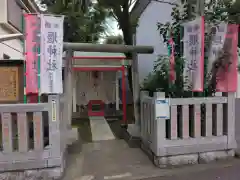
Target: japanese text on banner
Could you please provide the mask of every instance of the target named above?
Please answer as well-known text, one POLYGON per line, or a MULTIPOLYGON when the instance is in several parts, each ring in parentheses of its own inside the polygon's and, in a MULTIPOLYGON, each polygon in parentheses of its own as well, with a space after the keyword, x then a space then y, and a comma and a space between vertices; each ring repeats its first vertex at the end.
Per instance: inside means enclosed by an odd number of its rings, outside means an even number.
POLYGON ((62 62, 63 40, 63 23, 64 17, 62 16, 58 17, 46 15, 41 15, 41 32, 42 36, 41 47, 42 51, 41 56, 41 93, 45 93, 49 94, 50 93, 59 94, 63 92, 62 81, 62 62))
POLYGON ((212 76, 211 72, 212 70, 213 64, 217 57, 219 53, 222 49, 225 41, 225 37, 227 32, 227 23, 226 23, 223 22, 212 28, 212 34, 213 32, 212 40, 211 44, 208 58, 207 75, 208 80, 210 80, 212 76))
POLYGON ((204 31, 204 21, 203 17, 199 17, 199 18, 184 24, 184 56, 185 60, 184 71, 184 88, 185 90, 198 91, 203 91, 203 78, 204 74, 203 70, 204 62, 204 31))
POLYGON ((38 60, 40 44, 40 20, 38 16, 33 14, 26 14, 25 17, 25 22, 26 42, 26 93, 38 93, 38 60))

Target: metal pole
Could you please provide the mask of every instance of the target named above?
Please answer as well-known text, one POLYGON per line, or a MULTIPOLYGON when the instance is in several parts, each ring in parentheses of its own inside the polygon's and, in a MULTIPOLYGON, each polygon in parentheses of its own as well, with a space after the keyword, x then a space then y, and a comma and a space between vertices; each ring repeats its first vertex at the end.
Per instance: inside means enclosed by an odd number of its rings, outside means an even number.
POLYGON ((7 41, 7 40, 11 40, 19 38, 23 38, 23 34, 18 33, 16 34, 10 34, 4 35, 0 35, 0 42, 7 41))
MULTIPOLYGON (((41 26, 41 25, 37 27, 40 28, 39 31, 40 29, 38 36, 40 39, 38 43, 37 42, 38 49, 37 47, 38 53, 38 58, 37 62, 38 66, 38 103, 41 103, 41 43, 40 45, 41 41, 41 26)), ((39 20, 41 24, 41 19, 39 19, 39 20)))
MULTIPOLYGON (((24 57, 25 58, 23 64, 24 62, 24 74, 23 78, 24 84, 24 103, 27 103, 26 87, 26 54, 25 50, 26 52, 25 43, 25 39, 23 39, 21 40, 22 44, 24 57)), ((25 20, 23 14, 21 17, 21 24, 22 32, 25 33, 25 20)))
POLYGON ((80 43, 73 43, 65 42, 63 46, 64 48, 64 50, 66 50, 70 49, 74 51, 95 52, 110 52, 123 53, 132 52, 146 54, 151 54, 155 51, 154 50, 152 46, 135 46, 125 45, 101 44, 80 43))

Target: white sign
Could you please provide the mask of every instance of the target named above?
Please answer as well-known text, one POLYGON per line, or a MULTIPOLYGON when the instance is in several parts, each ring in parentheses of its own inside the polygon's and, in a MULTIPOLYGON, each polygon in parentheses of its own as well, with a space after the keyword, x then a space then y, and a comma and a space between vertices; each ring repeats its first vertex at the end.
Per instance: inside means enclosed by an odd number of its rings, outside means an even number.
POLYGON ((204 21, 203 17, 200 17, 184 24, 184 57, 185 61, 184 68, 184 88, 185 90, 198 91, 203 91, 204 66, 204 21))
POLYGON ((40 51, 41 49, 40 82, 40 91, 43 95, 43 93, 50 94, 59 94, 63 93, 62 76, 62 68, 63 60, 62 62, 63 46, 63 26, 64 16, 60 16, 56 17, 54 16, 41 14, 41 44, 40 51))
POLYGON ((158 119, 170 119, 170 114, 169 99, 159 99, 155 101, 155 118, 158 119))
POLYGON ((55 100, 52 100, 52 121, 56 121, 57 115, 56 102, 55 100))
POLYGON ((213 33, 211 45, 208 58, 208 77, 211 76, 211 71, 213 62, 215 61, 217 57, 219 52, 223 47, 225 40, 225 36, 227 32, 227 30, 228 24, 223 22, 212 28, 213 33))

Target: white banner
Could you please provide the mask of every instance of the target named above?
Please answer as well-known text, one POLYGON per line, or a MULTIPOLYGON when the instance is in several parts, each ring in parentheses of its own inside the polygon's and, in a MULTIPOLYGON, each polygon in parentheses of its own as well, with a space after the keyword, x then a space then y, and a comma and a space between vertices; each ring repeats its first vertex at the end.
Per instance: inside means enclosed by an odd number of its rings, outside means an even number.
POLYGON ((192 21, 185 23, 184 24, 184 57, 185 61, 184 68, 184 89, 188 91, 202 92, 203 91, 204 67, 204 18, 200 17, 192 21))
POLYGON ((62 62, 63 54, 63 26, 64 16, 59 16, 57 17, 52 15, 46 15, 42 14, 41 17, 41 44, 40 51, 41 49, 40 82, 40 91, 43 95, 43 93, 50 94, 59 94, 63 93, 62 74, 62 66, 63 60, 62 62))
POLYGON ((208 64, 207 68, 208 72, 208 78, 212 77, 211 76, 211 72, 213 63, 216 59, 218 55, 219 51, 221 51, 223 47, 225 40, 225 38, 227 31, 228 24, 223 22, 219 24, 212 28, 213 33, 211 45, 208 56, 208 64))

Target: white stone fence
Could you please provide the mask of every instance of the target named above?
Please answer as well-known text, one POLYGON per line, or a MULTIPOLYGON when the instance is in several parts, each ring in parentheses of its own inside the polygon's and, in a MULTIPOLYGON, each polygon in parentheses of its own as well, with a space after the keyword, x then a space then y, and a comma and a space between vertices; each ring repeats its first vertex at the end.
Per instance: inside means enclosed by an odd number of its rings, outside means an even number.
POLYGON ((1 104, 0 107, 0 179, 10 179, 15 176, 15 172, 20 173, 23 179, 27 179, 27 175, 30 171, 35 180, 37 175, 58 178, 62 176, 65 166, 67 152, 66 150, 69 139, 68 137, 69 131, 65 111, 66 113, 66 104, 63 98, 58 95, 48 95, 48 102, 44 103, 18 104, 1 104))
POLYGON ((190 164, 200 163, 201 162, 234 156, 234 149, 236 148, 235 131, 235 100, 234 93, 229 93, 225 96, 221 97, 182 98, 165 98, 165 94, 159 92, 154 94, 154 97, 150 97, 148 92, 144 91, 141 94, 141 132, 142 148, 153 157, 155 165, 160 166, 160 167, 169 165, 190 164), (162 105, 160 106, 156 105, 161 102, 167 102, 166 106, 162 105))

